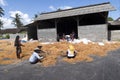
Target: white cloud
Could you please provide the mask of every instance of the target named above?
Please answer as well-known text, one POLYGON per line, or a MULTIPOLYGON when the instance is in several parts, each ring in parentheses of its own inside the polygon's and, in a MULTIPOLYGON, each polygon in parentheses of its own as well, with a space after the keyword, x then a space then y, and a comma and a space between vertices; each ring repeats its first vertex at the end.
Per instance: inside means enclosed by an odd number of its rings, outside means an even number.
POLYGON ((50 9, 54 11, 55 10, 57 9, 53 6, 49 6, 50 9))
MULTIPOLYGON (((24 25, 28 24, 32 21, 31 20, 28 15, 29 14, 25 14, 20 11, 11 11, 9 12, 10 16, 11 17, 15 17, 15 14, 18 13, 21 17, 22 18, 21 21, 22 21, 24 25)), ((15 28, 15 27, 12 23, 12 18, 10 18, 0 17, 1 21, 2 20, 4 24, 3 25, 3 29, 11 28, 15 28)))
POLYGON ((62 10, 67 9, 71 9, 73 7, 67 6, 61 6, 60 9, 64 9, 62 10))
POLYGON ((11 28, 15 28, 13 24, 11 24, 12 22, 12 20, 8 18, 0 17, 1 21, 2 20, 4 24, 3 25, 3 29, 11 28))
POLYGON ((21 17, 22 19, 21 20, 23 23, 25 25, 31 22, 31 19, 30 19, 28 14, 23 13, 20 11, 10 11, 9 14, 10 12, 10 17, 15 17, 15 13, 16 15, 18 13, 21 17))
POLYGON ((6 6, 7 4, 5 0, 0 0, 0 5, 6 6))
POLYGON ((58 9, 62 9, 63 10, 73 8, 69 6, 63 6, 56 8, 53 6, 49 6, 49 8, 53 11, 57 10, 58 9))

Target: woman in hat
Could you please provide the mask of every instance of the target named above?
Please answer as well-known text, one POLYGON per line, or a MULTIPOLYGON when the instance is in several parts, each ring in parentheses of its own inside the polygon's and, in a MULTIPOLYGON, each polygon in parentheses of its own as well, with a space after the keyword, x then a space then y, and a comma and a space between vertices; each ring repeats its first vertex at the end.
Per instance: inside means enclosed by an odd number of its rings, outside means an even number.
POLYGON ((39 48, 35 48, 34 51, 29 59, 29 61, 31 64, 35 64, 36 63, 44 57, 41 57, 39 56, 40 50, 39 48))
POLYGON ((67 51, 67 57, 70 58, 74 58, 76 56, 76 52, 74 46, 70 45, 69 46, 69 47, 67 51))

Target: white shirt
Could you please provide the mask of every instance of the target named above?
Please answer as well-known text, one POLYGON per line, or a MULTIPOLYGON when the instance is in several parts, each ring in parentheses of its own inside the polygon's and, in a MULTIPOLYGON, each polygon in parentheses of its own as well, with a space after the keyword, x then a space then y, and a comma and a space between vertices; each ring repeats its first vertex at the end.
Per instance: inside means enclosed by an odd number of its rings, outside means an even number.
POLYGON ((37 59, 41 59, 42 57, 39 56, 38 53, 34 52, 33 53, 29 59, 30 62, 33 62, 37 60, 37 59))
POLYGON ((71 53, 69 49, 67 50, 68 52, 67 56, 69 57, 73 57, 74 55, 74 53, 71 53))

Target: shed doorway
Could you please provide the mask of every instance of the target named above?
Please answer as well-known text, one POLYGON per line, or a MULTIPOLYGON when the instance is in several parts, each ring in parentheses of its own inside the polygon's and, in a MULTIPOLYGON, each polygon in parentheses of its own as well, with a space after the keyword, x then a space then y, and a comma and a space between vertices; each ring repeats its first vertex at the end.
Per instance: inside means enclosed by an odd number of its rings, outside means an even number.
POLYGON ((73 18, 63 18, 59 20, 57 24, 57 35, 58 33, 61 39, 63 35, 63 34, 68 35, 70 35, 73 31, 75 34, 75 38, 78 38, 78 34, 77 21, 73 18))

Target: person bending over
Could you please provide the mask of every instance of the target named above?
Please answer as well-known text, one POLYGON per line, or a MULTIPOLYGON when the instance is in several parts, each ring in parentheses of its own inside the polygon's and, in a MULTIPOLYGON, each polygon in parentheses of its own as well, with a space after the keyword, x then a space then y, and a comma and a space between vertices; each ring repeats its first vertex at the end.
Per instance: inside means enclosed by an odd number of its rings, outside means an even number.
POLYGON ((39 56, 40 50, 39 48, 35 48, 33 53, 32 54, 29 59, 29 61, 31 64, 35 64, 36 63, 44 57, 39 56))

